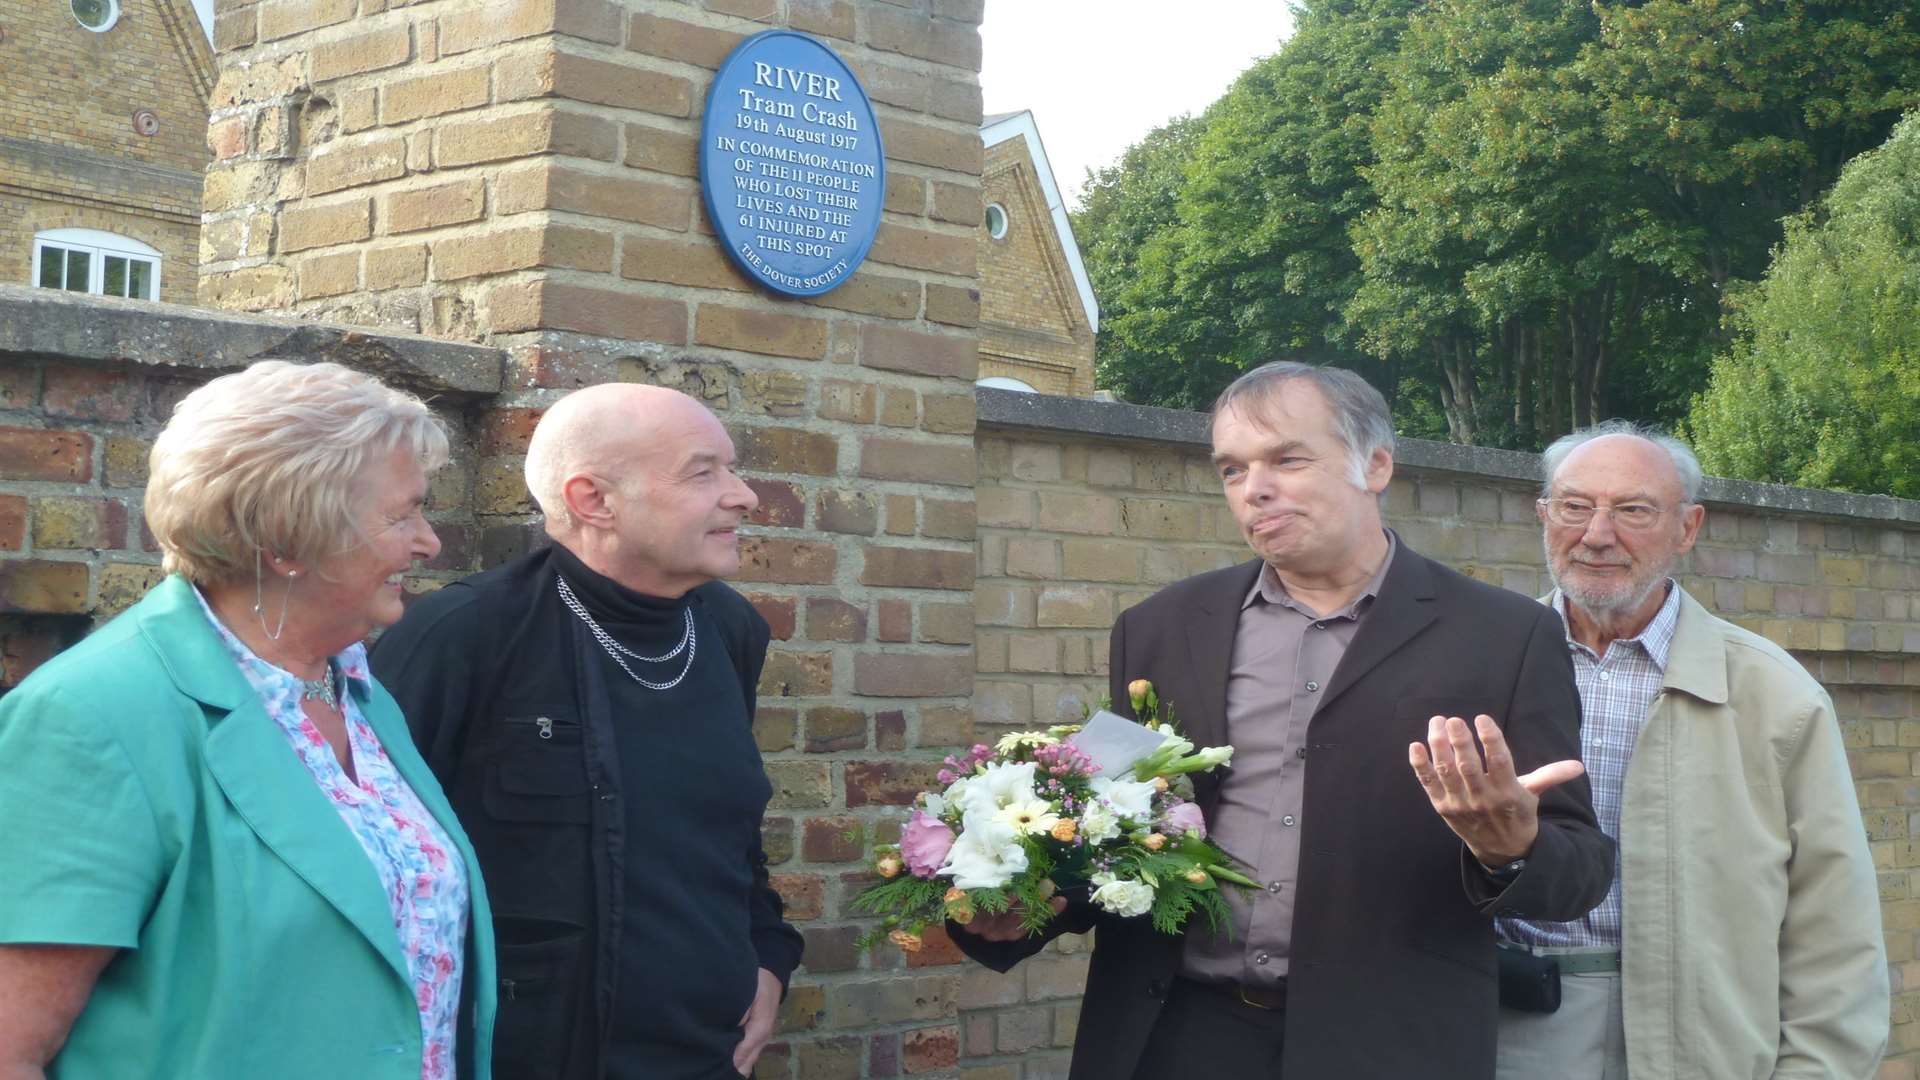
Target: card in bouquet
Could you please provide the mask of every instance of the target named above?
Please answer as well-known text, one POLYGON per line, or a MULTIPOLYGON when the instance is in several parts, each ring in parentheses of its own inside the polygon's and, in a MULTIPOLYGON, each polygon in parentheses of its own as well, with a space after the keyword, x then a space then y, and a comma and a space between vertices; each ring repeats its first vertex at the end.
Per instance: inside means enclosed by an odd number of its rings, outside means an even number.
POLYGON ((1152 730, 1105 709, 1093 713, 1079 731, 1066 740, 1097 766, 1096 775, 1120 779, 1140 761, 1161 747, 1166 738, 1165 734, 1152 730))

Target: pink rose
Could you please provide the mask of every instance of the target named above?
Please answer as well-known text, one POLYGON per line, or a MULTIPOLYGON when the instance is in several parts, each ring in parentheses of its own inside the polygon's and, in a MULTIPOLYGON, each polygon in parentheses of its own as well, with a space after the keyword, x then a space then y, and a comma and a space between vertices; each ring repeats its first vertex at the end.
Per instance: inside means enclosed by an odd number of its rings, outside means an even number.
POLYGON ((1203 840, 1207 834, 1206 824, 1200 808, 1192 802, 1181 801, 1176 803, 1167 809, 1164 815, 1164 821, 1169 831, 1180 834, 1190 831, 1197 832, 1203 840))
POLYGON ((916 809, 902 830, 900 851, 910 871, 917 877, 930 878, 943 864, 955 840, 952 830, 937 818, 916 809))

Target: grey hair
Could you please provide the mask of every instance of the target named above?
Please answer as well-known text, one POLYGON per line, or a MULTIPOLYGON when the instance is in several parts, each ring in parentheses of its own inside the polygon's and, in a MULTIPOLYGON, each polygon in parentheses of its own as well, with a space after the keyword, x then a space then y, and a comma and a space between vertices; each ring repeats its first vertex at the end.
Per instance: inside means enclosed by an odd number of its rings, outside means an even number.
POLYGON ((1333 413, 1334 430, 1348 451, 1350 482, 1364 489, 1367 464, 1378 449, 1393 455, 1396 442, 1390 410, 1382 394, 1361 376, 1349 370, 1292 361, 1271 361, 1241 374, 1214 400, 1209 417, 1216 419, 1229 408, 1239 408, 1254 416, 1289 382, 1303 379, 1317 388, 1327 400, 1333 413))
POLYGON ((1571 432, 1555 441, 1542 452, 1542 496, 1551 495, 1551 487, 1558 470, 1576 448, 1600 438, 1616 435, 1627 435, 1652 443, 1667 454, 1680 480, 1682 491, 1682 506, 1697 503, 1703 479, 1702 468, 1695 454, 1688 445, 1679 439, 1656 428, 1621 419, 1613 419, 1571 432))

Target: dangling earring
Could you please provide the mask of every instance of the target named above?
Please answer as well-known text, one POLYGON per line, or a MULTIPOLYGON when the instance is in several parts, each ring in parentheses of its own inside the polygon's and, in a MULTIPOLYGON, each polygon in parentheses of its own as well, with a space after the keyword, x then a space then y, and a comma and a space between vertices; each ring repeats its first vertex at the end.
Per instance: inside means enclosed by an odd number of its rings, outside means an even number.
POLYGON ((265 620, 263 598, 263 555, 257 550, 256 555, 256 601, 253 610, 260 623, 262 631, 271 640, 278 641, 283 632, 290 601, 291 590, 298 571, 290 569, 287 573, 288 581, 286 593, 283 597, 282 611, 275 629, 268 630, 265 620))

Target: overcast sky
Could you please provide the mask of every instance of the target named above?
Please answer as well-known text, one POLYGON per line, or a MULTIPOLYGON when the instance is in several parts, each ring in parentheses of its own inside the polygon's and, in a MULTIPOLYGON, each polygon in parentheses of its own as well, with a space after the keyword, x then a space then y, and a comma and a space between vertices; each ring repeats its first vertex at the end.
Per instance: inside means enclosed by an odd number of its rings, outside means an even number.
POLYGON ((1272 54, 1291 29, 1291 16, 1283 0, 995 0, 986 5, 982 86, 986 113, 1032 110, 1057 181, 1071 206, 1076 206, 1086 170, 1113 164, 1128 146, 1177 115, 1201 111, 1258 57, 1272 54))

